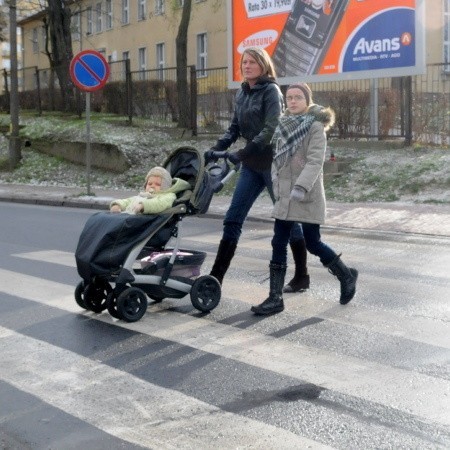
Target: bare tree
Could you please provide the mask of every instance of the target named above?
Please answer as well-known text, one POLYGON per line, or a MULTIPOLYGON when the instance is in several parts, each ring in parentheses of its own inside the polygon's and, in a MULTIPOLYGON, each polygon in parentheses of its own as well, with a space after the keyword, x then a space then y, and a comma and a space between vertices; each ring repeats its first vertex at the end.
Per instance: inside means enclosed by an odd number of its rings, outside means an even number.
POLYGON ((62 102, 66 109, 70 109, 73 104, 74 94, 74 89, 69 74, 70 63, 73 57, 71 33, 71 11, 68 5, 70 0, 47 0, 48 5, 47 9, 47 13, 43 20, 46 34, 45 51, 49 59, 50 67, 56 74, 58 78, 61 92, 62 102))
POLYGON ((187 57, 188 29, 190 20, 192 5, 192 0, 185 0, 183 8, 182 15, 176 39, 176 63, 177 85, 177 90, 179 110, 179 118, 178 127, 185 128, 190 128, 190 108, 187 69, 187 57))
POLYGON ((0 7, 0 42, 4 42, 4 41, 8 40, 8 15, 7 11, 5 7, 0 7))
POLYGON ((16 30, 17 28, 17 17, 16 0, 9 0, 9 27, 10 53, 11 67, 10 76, 11 80, 10 109, 11 131, 9 137, 9 161, 10 169, 14 169, 19 165, 21 158, 21 145, 19 135, 19 112, 18 89, 17 40, 16 30))

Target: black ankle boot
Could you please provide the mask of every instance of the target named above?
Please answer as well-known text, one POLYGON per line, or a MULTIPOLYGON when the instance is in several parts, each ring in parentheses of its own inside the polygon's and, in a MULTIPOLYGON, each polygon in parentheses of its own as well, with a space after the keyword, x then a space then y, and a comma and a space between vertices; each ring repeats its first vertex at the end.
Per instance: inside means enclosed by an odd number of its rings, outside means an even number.
POLYGON ((284 310, 284 304, 282 296, 282 292, 287 266, 283 264, 276 264, 271 262, 269 265, 270 271, 270 290, 269 297, 259 305, 251 307, 251 311, 257 315, 268 315, 280 312, 284 310))
POLYGON ((222 239, 220 242, 215 261, 210 273, 210 275, 215 277, 221 285, 226 272, 228 269, 237 247, 237 241, 231 241, 222 239))
POLYGON ((307 272, 307 253, 305 239, 294 241, 289 243, 292 251, 293 257, 295 264, 295 270, 294 277, 284 286, 283 291, 285 293, 289 293, 300 292, 309 289, 310 283, 310 278, 307 272))
POLYGON ((358 271, 353 268, 349 268, 344 264, 340 258, 341 255, 338 255, 332 262, 324 266, 328 268, 330 273, 337 277, 340 282, 341 292, 340 303, 344 305, 351 301, 355 294, 356 290, 356 283, 358 275, 358 271))

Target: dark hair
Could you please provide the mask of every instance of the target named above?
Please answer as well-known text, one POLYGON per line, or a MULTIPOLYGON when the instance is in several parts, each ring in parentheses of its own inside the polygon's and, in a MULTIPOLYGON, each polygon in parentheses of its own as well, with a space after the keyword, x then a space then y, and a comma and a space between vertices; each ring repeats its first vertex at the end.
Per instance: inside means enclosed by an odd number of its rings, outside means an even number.
POLYGON ((305 97, 307 105, 308 107, 312 102, 312 92, 310 87, 305 83, 296 83, 288 86, 286 92, 290 89, 295 89, 293 88, 299 89, 302 91, 305 97))

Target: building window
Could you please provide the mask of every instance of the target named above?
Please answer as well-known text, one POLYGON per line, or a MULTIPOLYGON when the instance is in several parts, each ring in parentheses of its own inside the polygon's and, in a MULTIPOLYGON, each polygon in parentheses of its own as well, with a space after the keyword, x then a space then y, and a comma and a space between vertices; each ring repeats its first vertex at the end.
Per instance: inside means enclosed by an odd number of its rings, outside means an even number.
POLYGON ((87 35, 91 35, 93 32, 93 20, 92 7, 87 7, 86 12, 86 33, 87 35))
POLYGON ((38 32, 38 28, 33 28, 32 33, 32 43, 33 53, 38 53, 39 51, 38 32))
POLYGON ((146 19, 147 1, 148 0, 137 0, 138 2, 138 20, 144 20, 146 19))
POLYGON ((165 10, 165 0, 155 0, 155 15, 160 15, 164 14, 165 10))
POLYGON ((123 70, 123 78, 125 81, 127 74, 127 61, 129 61, 129 51, 125 51, 123 52, 122 52, 123 70))
POLYGON ((128 24, 129 22, 129 0, 122 0, 122 24, 128 24))
POLYGON ((95 13, 96 32, 99 33, 102 31, 102 4, 101 2, 96 4, 95 13))
POLYGON ((206 33, 202 33, 197 35, 197 72, 198 76, 203 77, 207 76, 206 70, 207 66, 207 37, 206 33))
MULTIPOLYGON (((43 25, 40 29, 40 34, 39 38, 40 40, 40 44, 41 48, 45 49, 46 44, 47 40, 47 31, 45 27, 43 25)), ((20 29, 21 28, 17 29, 20 30, 20 29)))
POLYGON ((81 17, 80 12, 74 12, 71 17, 71 22, 72 40, 75 41, 79 41, 80 39, 80 32, 81 22, 80 24, 81 17))
POLYGON ((159 43, 157 44, 156 45, 156 66, 158 70, 157 75, 158 79, 160 80, 164 80, 165 57, 165 44, 163 43, 159 43))
POLYGON ((147 52, 145 47, 143 48, 139 48, 138 51, 138 64, 139 76, 139 80, 144 80, 146 79, 147 59, 147 52))
POLYGON ((444 69, 446 73, 450 73, 450 0, 443 0, 444 4, 444 27, 443 31, 444 35, 443 37, 444 47, 443 52, 444 50, 444 62, 445 64, 444 69))
POLYGON ((106 11, 105 18, 105 29, 112 29, 113 25, 113 11, 112 0, 105 0, 105 7, 106 11))

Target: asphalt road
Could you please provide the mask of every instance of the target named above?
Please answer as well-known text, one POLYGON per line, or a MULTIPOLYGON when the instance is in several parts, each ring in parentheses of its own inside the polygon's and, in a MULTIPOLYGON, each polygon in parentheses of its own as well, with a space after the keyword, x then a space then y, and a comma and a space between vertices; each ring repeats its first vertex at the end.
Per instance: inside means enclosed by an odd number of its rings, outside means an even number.
MULTIPOLYGON (((339 283, 311 256, 309 262, 312 285, 309 292, 285 296, 286 311, 270 318, 258 318, 249 313, 250 306, 264 299, 268 290, 268 267, 272 231, 269 223, 249 222, 223 287, 221 304, 209 314, 202 314, 193 307, 188 296, 151 305, 142 320, 130 324, 112 318, 107 312, 96 314, 81 309, 74 301, 74 289, 79 280, 73 254, 84 224, 93 211, 77 209, 2 203, 0 254, 0 448, 21 449, 109 449, 113 448, 204 449, 362 449, 441 449, 450 448, 450 377, 449 238, 326 230, 322 237, 361 272, 356 297, 348 306, 338 305, 339 283)), ((183 248, 208 252, 201 273, 209 273, 221 232, 221 220, 189 217, 183 221, 183 248)))

